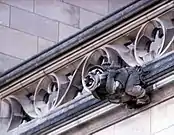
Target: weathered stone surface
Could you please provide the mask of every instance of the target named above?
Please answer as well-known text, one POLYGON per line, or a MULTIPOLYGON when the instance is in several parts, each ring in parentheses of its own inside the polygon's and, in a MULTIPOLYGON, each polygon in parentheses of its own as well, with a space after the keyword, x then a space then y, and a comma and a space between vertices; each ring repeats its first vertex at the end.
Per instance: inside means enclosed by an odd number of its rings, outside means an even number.
POLYGON ((63 40, 63 39, 67 38, 72 35, 79 31, 79 29, 75 28, 65 24, 61 23, 59 23, 59 41, 63 40))
POLYGON ((96 13, 102 14, 105 15, 108 13, 108 0, 62 0, 65 2, 81 7, 87 9, 96 13))
POLYGON ((40 15, 45 16, 52 19, 63 22, 70 25, 78 27, 76 26, 78 26, 79 16, 79 8, 75 6, 58 1, 52 0, 36 0, 35 5, 35 12, 40 15))
POLYGON ((165 129, 163 128, 168 128, 170 126, 174 124, 174 115, 173 117, 174 111, 174 99, 170 99, 172 100, 169 100, 163 103, 158 105, 151 109, 151 129, 152 133, 155 133, 159 131, 165 129))
POLYGON ((33 10, 34 4, 34 0, 0 0, 1 1, 5 3, 19 8, 30 11, 32 12, 33 10))
POLYGON ((10 11, 10 7, 7 5, 0 3, 0 24, 4 25, 9 26, 9 19, 10 11))
POLYGON ((110 13, 115 11, 125 6, 134 1, 135 0, 109 0, 109 11, 110 13))
POLYGON ((42 38, 38 37, 38 52, 40 52, 54 45, 56 43, 42 38))
POLYGON ((52 41, 57 41, 58 39, 58 22, 54 21, 51 20, 37 15, 33 13, 32 13, 22 10, 15 8, 12 7, 11 10, 11 27, 28 33, 38 36, 43 37, 52 41))
POLYGON ((6 27, 0 26, 0 36, 1 38, 0 51, 6 54, 12 55, 22 59, 26 59, 32 56, 37 53, 37 37, 32 36, 16 30, 11 29, 6 27))
POLYGON ((0 53, 0 73, 1 73, 9 69, 22 62, 22 60, 14 57, 12 57, 8 55, 6 55, 2 53, 0 53))
POLYGON ((86 11, 88 10, 80 9, 80 28, 83 28, 98 20, 102 18, 103 16, 97 14, 92 12, 86 11))
MULTIPOLYGON (((49 125, 45 125, 46 124, 48 123, 44 123, 45 122, 45 120, 44 122, 42 121, 38 120, 38 124, 39 123, 41 124, 33 127, 35 128, 32 129, 37 130, 36 127, 39 129, 39 131, 38 131, 39 133, 41 128, 44 128, 45 130, 44 125, 45 127, 49 125), (43 122, 43 123, 40 123, 42 122, 43 122)), ((122 113, 122 119, 125 119, 123 117, 125 116, 126 118, 126 116, 129 117, 131 113, 132 112, 128 112, 127 110, 128 113, 126 113, 125 114, 126 110, 125 108, 124 112, 120 112, 122 113), (123 116, 123 114, 124 114, 126 115, 123 116)), ((74 104, 73 106, 69 107, 71 106, 67 106, 67 108, 72 109, 73 112, 75 107, 74 108, 74 104)), ((55 122, 56 119, 55 118, 51 120, 49 121, 51 121, 50 125, 52 125, 53 121, 55 122)), ((77 119, 78 122, 76 123, 79 124, 83 122, 82 118, 81 120, 79 120, 77 119)), ((112 123, 109 123, 109 120, 104 123, 108 124, 107 123, 111 124, 114 124, 112 122, 114 122, 116 121, 112 121, 110 122, 112 123)), ((64 118, 67 118, 66 116, 71 116, 69 112, 66 114, 69 114, 65 116, 64 114, 64 118)), ((120 117, 114 117, 118 119, 116 120, 120 120, 118 118, 120 117)), ((81 127, 82 127, 82 125, 78 125, 81 127)), ((113 120, 112 118, 115 118, 113 117, 110 119, 113 120)), ((75 115, 77 114, 75 113, 74 113, 75 115)), ((104 119, 103 116, 102 119, 104 119)), ((113 112, 115 113, 114 110, 113 112)), ((59 125, 61 124, 56 124, 59 125)), ((29 129, 28 127, 27 130, 29 129)), ((98 105, 97 107, 99 107, 98 105)), ((75 116, 74 118, 76 118, 75 116)), ((64 120, 66 119, 62 119, 64 120)), ((29 132, 31 132, 30 130, 29 132)))
POLYGON ((150 111, 148 110, 132 117, 121 122, 117 124, 115 124, 114 129, 114 134, 124 135, 129 134, 138 135, 142 134, 140 135, 150 135, 150 111), (143 127, 142 125, 143 123, 143 127))
POLYGON ((130 118, 115 124, 94 134, 95 135, 124 135, 132 134, 133 135, 150 135, 150 111, 148 110, 146 111, 141 113, 130 118), (143 123, 143 127, 142 125, 143 123))

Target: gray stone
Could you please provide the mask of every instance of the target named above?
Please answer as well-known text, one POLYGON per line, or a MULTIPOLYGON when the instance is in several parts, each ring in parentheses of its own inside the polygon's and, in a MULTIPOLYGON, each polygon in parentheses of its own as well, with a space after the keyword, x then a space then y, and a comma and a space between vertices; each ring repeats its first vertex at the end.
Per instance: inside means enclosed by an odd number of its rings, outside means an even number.
POLYGON ((108 0, 62 0, 65 2, 81 7, 87 9, 96 13, 103 14, 101 15, 106 15, 108 12, 108 0))
POLYGON ((10 7, 7 5, 0 3, 0 24, 4 25, 9 26, 9 17, 10 11, 10 7))
POLYGON ((53 41, 57 41, 58 39, 58 22, 54 21, 51 20, 37 15, 33 13, 32 13, 22 10, 15 8, 12 7, 11 10, 11 27, 28 33, 38 36, 43 37, 49 40, 53 41))
POLYGON ((109 12, 112 12, 117 10, 125 6, 134 1, 135 0, 109 0, 109 12))
POLYGON ((65 3, 59 2, 61 1, 49 0, 50 1, 46 0, 36 0, 35 5, 35 12, 40 15, 45 16, 52 19, 63 22, 67 24, 72 25, 77 27, 78 26, 79 16, 79 8, 65 3))
POLYGON ((54 45, 56 43, 48 40, 46 40, 42 38, 38 37, 38 52, 40 52, 54 45))
POLYGON ((0 36, 1 38, 0 51, 6 54, 14 56, 22 59, 26 59, 32 56, 37 53, 37 37, 26 34, 27 33, 20 32, 16 30, 11 29, 6 27, 0 26, 0 36))
POLYGON ((162 130, 165 128, 167 128, 172 125, 174 124, 173 118, 174 110, 174 99, 170 99, 172 100, 169 100, 159 105, 152 108, 151 111, 151 130, 152 134, 162 130))
POLYGON ((129 135, 127 134, 136 135, 150 135, 150 112, 149 110, 144 112, 143 112, 130 118, 115 124, 94 134, 95 135, 109 135, 107 134, 112 135, 129 135), (143 122, 143 127, 142 125, 143 122))
POLYGON ((150 110, 148 110, 132 117, 121 122, 117 124, 115 124, 114 129, 114 135, 126 135, 130 134, 135 135, 150 135, 150 110))
POLYGON ((2 53, 0 53, 0 73, 1 73, 13 67, 22 62, 22 60, 14 57, 12 57, 8 55, 6 55, 2 53))
POLYGON ((90 12, 86 10, 82 9, 80 9, 80 28, 83 28, 98 20, 99 18, 100 20, 103 16, 97 14, 92 12, 90 12))
POLYGON ((32 0, 0 0, 1 1, 10 5, 23 9, 27 10, 32 12, 33 11, 34 1, 32 0))
POLYGON ((67 38, 72 35, 79 31, 79 29, 75 28, 65 24, 59 23, 59 41, 63 40, 63 39, 67 38))

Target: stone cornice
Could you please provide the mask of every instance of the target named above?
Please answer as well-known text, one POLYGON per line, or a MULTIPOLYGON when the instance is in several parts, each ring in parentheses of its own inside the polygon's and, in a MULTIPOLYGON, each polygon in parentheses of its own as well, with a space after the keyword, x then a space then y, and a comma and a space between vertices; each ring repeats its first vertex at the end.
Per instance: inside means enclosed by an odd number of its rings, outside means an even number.
MULTIPOLYGON (((108 104, 110 103, 104 101, 102 102, 96 99, 91 95, 86 93, 94 90, 85 81, 87 75, 94 70, 92 67, 97 66, 97 72, 101 72, 100 67, 107 57, 107 61, 108 61, 121 66, 124 64, 130 67, 138 65, 146 67, 148 62, 158 58, 165 53, 171 50, 171 46, 174 40, 173 29, 174 31, 173 20, 173 9, 174 5, 173 1, 167 0, 166 1, 150 0, 143 1, 137 1, 117 12, 98 22, 77 35, 42 53, 38 56, 35 56, 30 60, 20 65, 21 68, 17 67, 12 71, 8 71, 1 76, 0 81, 0 96, 1 118, 3 125, 9 134, 43 134, 51 132, 54 128, 58 128, 57 134, 65 132, 72 128, 81 124, 115 109, 121 108, 120 111, 124 111, 123 106, 108 104), (162 32, 162 36, 157 36, 157 32, 162 32), (78 124, 76 122, 77 118, 81 119, 78 124), (157 48, 149 47, 152 44, 157 48), (154 39, 149 45, 149 41, 153 39, 154 39), (146 40, 142 40, 143 35, 146 40), (151 54, 155 51, 155 55, 151 54), (79 96, 81 92, 83 96, 79 96), (122 62, 119 61, 121 58, 122 62)), ((149 107, 162 101, 169 97, 164 95, 163 99, 151 104, 149 107)))
POLYGON ((148 109, 159 104, 168 100, 174 97, 173 84, 168 85, 153 92, 151 96, 152 100, 150 104, 139 109, 127 109, 125 105, 121 105, 111 104, 107 102, 104 102, 98 101, 91 96, 90 95, 83 97, 68 104, 68 109, 66 104, 65 107, 63 107, 59 108, 49 115, 39 119, 37 119, 19 127, 12 131, 8 133, 14 135, 18 134, 22 135, 29 134, 33 134, 38 135, 42 134, 55 135, 63 134, 70 135, 75 135, 79 133, 90 134, 94 133, 113 124, 117 123, 123 120, 130 118, 130 117, 148 109))
MULTIPOLYGON (((35 119, 27 123, 22 125, 15 129, 9 132, 11 134, 23 134, 21 135, 28 134, 47 134, 52 135, 65 133, 70 134, 75 134, 80 133, 82 132, 86 134, 90 134, 102 129, 108 126, 128 118, 150 108, 168 100, 174 97, 174 93, 173 89, 174 85, 173 82, 170 82, 160 88, 154 90, 151 94, 151 102, 150 104, 138 109, 129 109, 123 104, 117 105, 119 104, 112 104, 106 101, 101 101, 96 99, 90 94, 86 94, 80 97, 79 98, 66 103, 56 109, 49 114, 43 117, 35 119)), ((156 60, 151 63, 148 64, 144 67, 151 68, 153 63, 157 63, 162 60, 161 59, 157 60, 156 60)), ((172 54, 165 56, 166 60, 168 60, 168 58, 174 58, 174 53, 170 53, 172 54)), ((148 74, 153 78, 154 74, 148 74)), ((157 66, 156 69, 158 69, 157 66)))

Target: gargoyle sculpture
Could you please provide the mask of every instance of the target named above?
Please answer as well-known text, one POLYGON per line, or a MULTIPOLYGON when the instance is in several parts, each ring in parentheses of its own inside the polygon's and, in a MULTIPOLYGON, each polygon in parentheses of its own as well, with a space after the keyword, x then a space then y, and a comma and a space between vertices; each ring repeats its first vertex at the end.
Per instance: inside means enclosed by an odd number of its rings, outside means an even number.
POLYGON ((132 106, 137 107, 150 103, 150 99, 148 95, 147 96, 146 91, 143 87, 143 82, 141 79, 141 67, 135 66, 137 67, 129 67, 121 68, 112 66, 112 64, 103 64, 102 68, 96 67, 92 69, 91 70, 86 78, 86 83, 88 87, 93 87, 92 94, 97 98, 103 100, 107 99, 111 102, 116 103, 125 103, 132 106))

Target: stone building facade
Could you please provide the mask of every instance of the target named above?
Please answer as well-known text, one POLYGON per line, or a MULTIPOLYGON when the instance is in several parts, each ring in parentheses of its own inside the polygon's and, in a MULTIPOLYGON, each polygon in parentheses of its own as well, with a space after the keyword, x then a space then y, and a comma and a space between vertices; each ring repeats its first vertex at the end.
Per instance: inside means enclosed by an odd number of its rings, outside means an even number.
POLYGON ((153 91, 151 94, 151 103, 138 109, 136 108, 129 109, 123 104, 114 104, 105 100, 103 101, 97 99, 91 94, 91 90, 85 82, 86 77, 91 69, 88 67, 96 65, 102 66, 101 58, 105 57, 119 66, 120 57, 126 63, 128 67, 141 66, 145 68, 147 63, 159 59, 173 50, 174 40, 174 2, 171 0, 160 1, 160 0, 95 0, 12 0, 0 0, 0 73, 0 123, 0 135, 6 135, 41 134, 56 135, 60 134, 71 135, 83 135, 87 134, 102 135, 125 135, 129 134, 140 135, 174 135, 173 107, 174 103, 173 98, 174 94, 172 80, 172 73, 165 78, 159 81, 153 85, 153 91), (171 81, 166 83, 166 78, 171 81))
POLYGON ((81 0, 35 0, 0 0, 0 25, 1 27, 0 32, 1 42, 4 42, 1 46, 0 53, 1 57, 0 58, 0 72, 3 72, 8 69, 16 65, 47 48, 50 47, 56 43, 59 42, 77 32, 97 20, 119 8, 126 5, 132 1, 130 0, 123 1, 121 0, 87 0, 89 1, 81 0))

